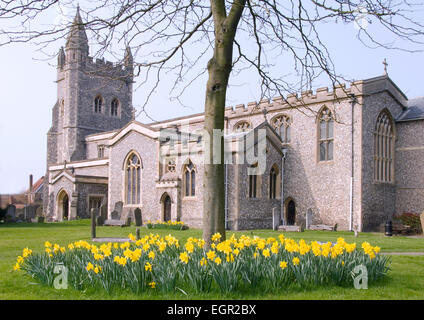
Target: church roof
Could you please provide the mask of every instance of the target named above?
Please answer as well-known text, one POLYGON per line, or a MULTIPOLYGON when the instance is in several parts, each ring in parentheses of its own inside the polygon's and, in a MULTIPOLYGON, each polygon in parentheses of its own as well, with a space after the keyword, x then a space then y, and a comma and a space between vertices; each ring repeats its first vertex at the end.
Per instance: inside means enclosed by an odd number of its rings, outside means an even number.
POLYGON ((397 119, 397 121, 405 121, 420 120, 424 120, 424 97, 419 97, 408 100, 407 107, 400 115, 397 119))

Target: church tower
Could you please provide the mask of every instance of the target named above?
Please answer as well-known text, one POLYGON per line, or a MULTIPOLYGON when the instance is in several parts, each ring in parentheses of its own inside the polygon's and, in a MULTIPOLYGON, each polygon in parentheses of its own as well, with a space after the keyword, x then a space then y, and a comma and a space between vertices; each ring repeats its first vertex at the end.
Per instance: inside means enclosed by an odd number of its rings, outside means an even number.
POLYGON ((57 59, 57 101, 53 109, 52 120, 52 125, 48 133, 47 165, 83 160, 86 159, 85 137, 91 134, 114 130, 124 127, 132 118, 132 102, 133 60, 131 51, 127 48, 122 62, 117 64, 101 59, 94 60, 89 55, 89 44, 84 24, 78 7, 66 41, 65 47, 60 48, 57 59))

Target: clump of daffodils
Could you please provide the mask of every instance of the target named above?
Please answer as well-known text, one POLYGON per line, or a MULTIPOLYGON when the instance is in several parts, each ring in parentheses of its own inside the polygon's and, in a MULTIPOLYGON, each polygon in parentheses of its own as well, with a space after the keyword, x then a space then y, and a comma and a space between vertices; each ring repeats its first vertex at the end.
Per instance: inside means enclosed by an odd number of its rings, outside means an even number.
POLYGON ((181 230, 185 230, 189 228, 183 223, 185 222, 179 221, 175 221, 171 220, 167 221, 156 220, 155 222, 148 220, 146 224, 148 229, 166 229, 181 230))
POLYGON ((189 237, 182 246, 173 235, 161 236, 153 233, 138 239, 129 234, 129 241, 122 243, 105 243, 97 245, 84 241, 76 241, 64 246, 46 241, 43 253, 34 253, 26 247, 18 257, 13 269, 25 271, 46 284, 52 285, 51 271, 58 262, 72 270, 71 284, 76 288, 97 287, 105 289, 109 292, 115 288, 128 288, 137 293, 154 289, 162 290, 166 292, 181 288, 185 291, 203 292, 218 290, 225 293, 234 292, 243 288, 254 290, 278 290, 294 286, 309 286, 348 285, 353 282, 352 271, 358 264, 367 267, 369 281, 374 281, 388 272, 389 259, 379 254, 381 249, 365 242, 358 248, 355 243, 348 243, 341 237, 336 242, 296 241, 281 234, 276 238, 272 237, 265 238, 233 235, 224 241, 218 232, 211 237, 211 246, 206 248, 204 239, 189 237))

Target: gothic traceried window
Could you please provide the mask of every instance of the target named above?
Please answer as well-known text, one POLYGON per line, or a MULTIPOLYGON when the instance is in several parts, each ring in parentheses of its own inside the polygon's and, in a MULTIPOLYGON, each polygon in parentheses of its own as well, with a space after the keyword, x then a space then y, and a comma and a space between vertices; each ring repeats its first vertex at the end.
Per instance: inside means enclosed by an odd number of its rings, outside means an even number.
POLYGON ((374 135, 374 178, 375 182, 390 183, 394 182, 394 146, 395 140, 393 123, 390 116, 387 111, 383 110, 380 114, 377 119, 374 135))
POLYGON ((272 121, 272 125, 275 130, 280 136, 283 143, 290 143, 291 137, 291 120, 288 116, 284 115, 279 115, 275 117, 274 117, 272 121))
POLYGON ((196 172, 195 167, 191 161, 189 160, 188 165, 187 163, 184 167, 183 173, 184 185, 184 194, 186 197, 195 196, 195 188, 196 172))
POLYGON ((126 162, 125 169, 125 180, 126 184, 125 189, 125 200, 127 204, 140 204, 141 184, 141 161, 139 157, 133 152, 128 158, 126 162))
POLYGON ((319 148, 319 161, 326 161, 333 160, 334 144, 334 121, 333 116, 331 112, 328 108, 324 108, 321 112, 319 116, 318 140, 319 148))
POLYGON ((94 101, 94 112, 96 113, 100 113, 102 112, 102 108, 103 100, 101 96, 96 96, 95 100, 94 101))
POLYGON ((119 102, 117 98, 114 98, 111 103, 111 116, 118 116, 118 112, 119 102))
POLYGON ((251 125, 250 122, 246 121, 242 120, 244 121, 240 121, 235 124, 233 130, 235 132, 243 132, 247 131, 251 129, 251 125))

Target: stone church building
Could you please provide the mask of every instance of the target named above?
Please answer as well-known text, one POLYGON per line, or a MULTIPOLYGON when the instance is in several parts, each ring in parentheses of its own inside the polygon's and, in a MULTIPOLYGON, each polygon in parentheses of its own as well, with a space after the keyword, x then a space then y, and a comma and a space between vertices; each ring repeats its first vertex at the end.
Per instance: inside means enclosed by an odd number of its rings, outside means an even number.
MULTIPOLYGON (((305 225, 307 216, 311 224, 338 225, 338 230, 374 231, 394 215, 405 212, 419 213, 424 210, 424 98, 408 99, 386 74, 329 89, 323 88, 282 97, 225 108, 225 145, 240 145, 250 135, 258 137, 258 131, 264 132, 264 138, 256 145, 263 144, 266 157, 262 170, 256 170, 258 162, 240 161, 248 151, 235 148, 225 153, 229 163, 225 165, 225 206, 226 228, 235 230, 258 228, 272 228, 273 224, 305 225)), ((193 227, 202 227, 204 137, 200 134, 203 127, 204 113, 147 124, 135 121, 132 104, 133 62, 131 52, 128 48, 122 63, 116 64, 90 57, 87 37, 78 11, 64 48, 59 51, 57 71, 57 99, 52 111, 52 125, 47 135, 47 169, 44 188, 44 211, 49 221, 61 221, 65 219, 87 218, 92 207, 106 206, 109 217, 117 204, 122 206, 121 220, 131 216, 136 208, 141 208, 143 220, 180 220, 193 227)))

